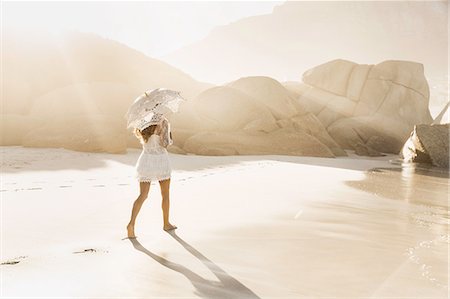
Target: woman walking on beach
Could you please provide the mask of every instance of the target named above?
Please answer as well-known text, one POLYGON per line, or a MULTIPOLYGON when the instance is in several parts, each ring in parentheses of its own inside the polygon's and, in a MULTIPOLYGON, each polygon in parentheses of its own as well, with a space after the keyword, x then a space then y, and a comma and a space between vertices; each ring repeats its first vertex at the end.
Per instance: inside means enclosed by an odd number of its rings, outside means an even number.
POLYGON ((162 114, 156 114, 151 121, 143 125, 139 128, 134 128, 134 133, 142 145, 143 149, 135 167, 136 173, 136 177, 140 186, 140 193, 133 205, 131 218, 127 228, 129 238, 136 238, 134 230, 136 218, 140 210, 143 203, 148 196, 151 181, 159 181, 162 196, 163 230, 168 231, 178 228, 169 222, 169 193, 171 172, 171 168, 167 150, 167 146, 173 143, 171 136, 169 121, 162 114))

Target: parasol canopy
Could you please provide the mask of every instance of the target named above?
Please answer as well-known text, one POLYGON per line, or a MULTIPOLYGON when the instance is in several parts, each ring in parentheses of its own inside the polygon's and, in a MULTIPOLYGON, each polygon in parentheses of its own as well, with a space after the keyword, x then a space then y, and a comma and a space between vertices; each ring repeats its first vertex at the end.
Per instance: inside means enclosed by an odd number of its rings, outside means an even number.
POLYGON ((127 119, 127 128, 133 127, 135 128, 142 129, 147 126, 161 122, 162 117, 174 112, 177 112, 181 102, 186 100, 180 95, 180 92, 164 88, 159 88, 148 91, 138 97, 132 104, 125 115, 127 119))

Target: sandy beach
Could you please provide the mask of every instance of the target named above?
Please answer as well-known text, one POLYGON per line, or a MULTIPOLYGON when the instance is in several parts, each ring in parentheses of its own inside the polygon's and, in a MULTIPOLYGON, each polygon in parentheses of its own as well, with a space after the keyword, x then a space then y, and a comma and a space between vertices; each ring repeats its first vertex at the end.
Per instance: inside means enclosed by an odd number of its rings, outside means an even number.
POLYGON ((0 298, 180 299, 449 299, 450 222, 449 157, 450 116, 448 60, 449 1, 31 1, 1 1, 0 182, 0 298), (154 181, 144 202, 149 187, 138 182, 171 176, 170 185, 154 181))
POLYGON ((126 155, 85 153, 59 149, 4 146, 2 152, 1 198, 2 240, 1 251, 1 298, 17 297, 158 298, 429 298, 446 298, 448 291, 448 257, 449 239, 448 172, 433 168, 416 167, 395 162, 396 156, 364 158, 349 153, 349 157, 335 159, 285 156, 230 156, 216 157, 169 154, 173 169, 171 187, 171 219, 179 228, 171 234, 162 231, 161 198, 159 186, 152 182, 149 195, 137 219, 135 240, 126 239, 126 227, 133 202, 138 194, 138 185, 134 178, 134 165, 141 150, 129 148, 126 155))

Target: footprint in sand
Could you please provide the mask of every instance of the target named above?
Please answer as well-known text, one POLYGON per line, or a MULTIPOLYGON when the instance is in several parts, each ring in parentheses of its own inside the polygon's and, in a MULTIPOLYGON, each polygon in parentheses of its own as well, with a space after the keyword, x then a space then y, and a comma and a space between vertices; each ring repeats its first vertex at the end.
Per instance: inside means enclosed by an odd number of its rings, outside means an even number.
POLYGON ((80 251, 76 251, 72 253, 74 254, 85 253, 92 253, 99 252, 108 253, 108 251, 106 250, 97 249, 93 248, 88 248, 80 251))
POLYGON ((20 257, 16 257, 8 260, 4 262, 1 262, 1 265, 13 265, 17 264, 23 259, 27 258, 27 256, 18 256, 20 257))

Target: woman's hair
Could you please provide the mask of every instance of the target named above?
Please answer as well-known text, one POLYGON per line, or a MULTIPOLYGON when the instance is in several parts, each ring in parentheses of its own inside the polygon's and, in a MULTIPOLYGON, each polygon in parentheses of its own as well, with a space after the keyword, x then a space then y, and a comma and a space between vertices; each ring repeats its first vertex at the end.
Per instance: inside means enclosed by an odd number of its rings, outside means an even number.
POLYGON ((142 130, 135 128, 133 132, 134 132, 135 136, 138 138, 141 143, 142 144, 147 142, 151 135, 153 135, 157 126, 158 125, 150 125, 150 126, 142 130))

